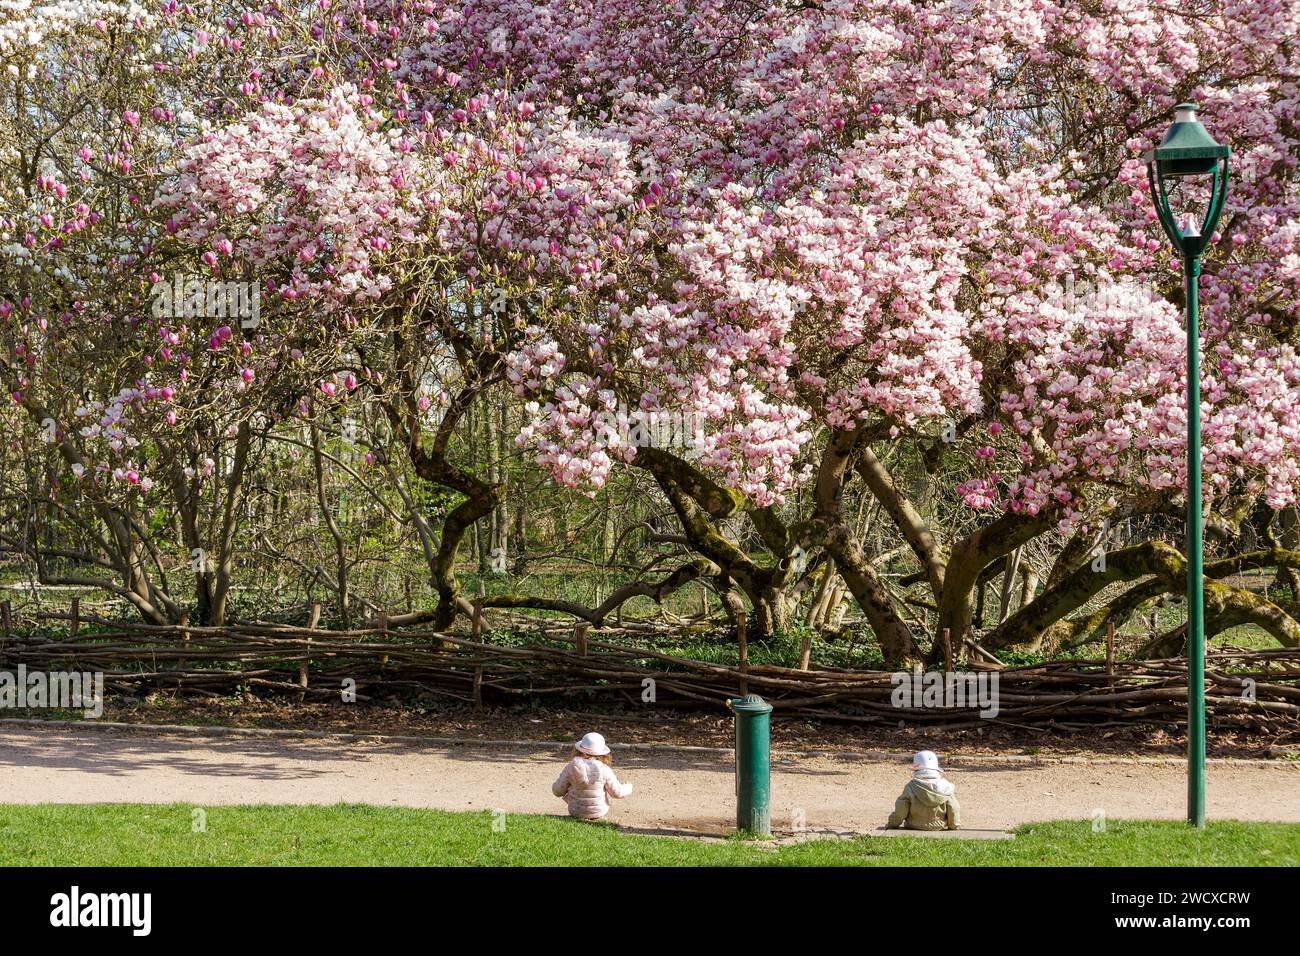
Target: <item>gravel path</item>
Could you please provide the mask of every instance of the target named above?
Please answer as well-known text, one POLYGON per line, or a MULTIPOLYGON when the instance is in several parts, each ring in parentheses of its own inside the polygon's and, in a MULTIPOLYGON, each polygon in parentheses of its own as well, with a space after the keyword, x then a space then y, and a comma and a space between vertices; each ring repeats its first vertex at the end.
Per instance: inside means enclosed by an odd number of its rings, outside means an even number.
MULTIPOLYGON (((257 803, 314 804, 349 802, 460 810, 554 813, 564 810, 548 789, 563 763, 563 748, 532 744, 516 746, 187 734, 66 727, 48 728, 7 725, 0 729, 0 803, 178 802, 205 805, 257 803)), ((996 829, 1038 820, 1088 818, 1100 807, 1108 818, 1182 818, 1185 796, 1185 768, 1170 763, 971 763, 956 764, 949 772, 962 804, 965 827, 996 829)), ((610 819, 633 830, 668 829, 720 833, 731 827, 734 811, 732 759, 728 752, 620 750, 614 754, 619 777, 636 785, 634 797, 617 803, 610 819)), ((788 830, 795 810, 801 808, 808 829, 865 831, 880 826, 909 773, 908 764, 880 759, 776 755, 773 770, 773 825, 788 830)), ((1300 764, 1214 763, 1207 776, 1209 817, 1300 822, 1300 764)))

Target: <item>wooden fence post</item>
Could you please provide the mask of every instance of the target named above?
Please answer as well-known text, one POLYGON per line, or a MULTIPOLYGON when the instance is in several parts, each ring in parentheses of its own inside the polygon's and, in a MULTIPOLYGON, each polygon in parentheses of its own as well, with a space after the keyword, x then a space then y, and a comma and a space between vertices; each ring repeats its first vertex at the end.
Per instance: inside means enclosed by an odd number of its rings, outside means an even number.
POLYGON ((742 698, 749 694, 748 673, 749 662, 748 657, 747 630, 747 617, 746 612, 742 610, 735 614, 739 652, 739 693, 742 698))
MULTIPOLYGON (((483 621, 482 600, 484 596, 484 588, 480 580, 478 588, 479 596, 474 600, 471 627, 472 641, 477 644, 482 643, 483 621)), ((475 653, 479 655, 473 671, 472 688, 473 705, 475 709, 482 709, 482 701, 483 657, 477 649, 475 653)))
MULTIPOLYGON (((1114 632, 1114 622, 1108 620, 1106 638, 1106 666, 1108 693, 1113 694, 1115 690, 1115 655, 1114 632)), ((1112 703, 1109 709, 1112 714, 1118 714, 1120 709, 1117 704, 1112 703)))
POLYGON ((182 655, 177 659, 176 664, 177 669, 180 670, 186 666, 186 659, 184 656, 184 647, 188 644, 190 637, 189 632, 185 629, 189 622, 189 615, 188 611, 183 611, 179 613, 178 626, 180 629, 180 641, 182 648, 182 655))
POLYGON ((74 639, 78 636, 80 620, 79 605, 79 598, 74 596, 71 600, 70 616, 69 635, 70 639, 74 639))
POLYGON ((584 621, 575 625, 573 638, 576 651, 581 656, 585 657, 587 654, 587 638, 590 625, 584 621))
MULTIPOLYGON (((305 640, 306 647, 303 658, 299 661, 298 683, 300 690, 298 696, 300 702, 305 700, 307 689, 309 685, 309 669, 311 657, 310 647, 313 639, 308 636, 305 640)), ((309 621, 307 625, 307 630, 314 630, 318 625, 323 607, 319 601, 313 601, 310 608, 309 621)))
POLYGON ((12 625, 12 613, 10 601, 7 599, 0 603, 0 633, 6 641, 10 638, 12 625))
POLYGON ((1106 640, 1106 667, 1108 690, 1113 693, 1114 689, 1115 659, 1114 636, 1114 624, 1111 620, 1107 625, 1106 640))

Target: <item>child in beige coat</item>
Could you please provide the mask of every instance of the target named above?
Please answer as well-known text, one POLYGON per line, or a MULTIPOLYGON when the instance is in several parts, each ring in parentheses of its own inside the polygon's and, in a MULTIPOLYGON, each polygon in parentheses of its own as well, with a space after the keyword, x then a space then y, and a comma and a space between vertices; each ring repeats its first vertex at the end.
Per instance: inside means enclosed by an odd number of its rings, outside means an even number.
POLYGON ((613 771, 609 747, 600 733, 588 733, 575 744, 575 753, 553 785, 553 794, 566 800, 569 816, 590 821, 601 820, 609 811, 609 798, 625 798, 633 792, 633 785, 620 783, 613 771))
POLYGON ((886 825, 888 829, 902 828, 918 830, 957 830, 960 825, 960 807, 955 797, 955 788, 943 775, 936 755, 930 751, 920 751, 913 757, 913 776, 899 797, 886 825))

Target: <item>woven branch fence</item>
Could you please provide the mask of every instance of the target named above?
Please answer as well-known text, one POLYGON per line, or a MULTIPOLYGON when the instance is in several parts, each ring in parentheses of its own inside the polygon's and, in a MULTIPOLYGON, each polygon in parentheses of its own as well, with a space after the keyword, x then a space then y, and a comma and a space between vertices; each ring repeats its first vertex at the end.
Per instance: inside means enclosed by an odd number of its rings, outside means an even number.
MULTIPOLYGON (((258 693, 294 695, 299 700, 339 701, 348 680, 359 701, 425 693, 479 705, 580 695, 642 706, 715 707, 747 691, 761 694, 783 715, 883 724, 980 725, 988 704, 971 694, 941 707, 917 694, 907 706, 896 706, 902 676, 882 671, 748 665, 743 647, 740 667, 703 662, 594 638, 583 624, 564 639, 553 633, 542 643, 516 647, 431 631, 331 630, 251 625, 222 627, 154 626, 81 617, 71 614, 41 613, 32 618, 44 625, 39 636, 17 633, 6 618, 0 631, 0 670, 103 672, 106 690, 129 693, 168 688, 199 695, 227 694, 240 687, 258 693), (68 633, 60 637, 46 633, 55 624, 68 633)), ((1026 726, 1173 723, 1185 718, 1187 693, 1186 659, 1137 661, 1064 660, 1007 668, 972 660, 955 681, 982 678, 984 691, 996 684, 997 722, 1026 726)), ((1207 662, 1207 701, 1216 727, 1300 723, 1300 649, 1214 651, 1207 662)))

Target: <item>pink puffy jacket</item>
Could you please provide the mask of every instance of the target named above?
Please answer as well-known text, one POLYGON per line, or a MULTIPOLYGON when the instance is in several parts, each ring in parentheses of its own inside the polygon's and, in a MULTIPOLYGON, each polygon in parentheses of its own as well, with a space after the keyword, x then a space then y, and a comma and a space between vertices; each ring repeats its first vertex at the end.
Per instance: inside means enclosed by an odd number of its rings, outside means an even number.
POLYGON ((632 784, 621 784, 610 767, 598 760, 575 756, 564 768, 552 787, 553 794, 566 800, 570 816, 588 820, 599 820, 609 812, 608 798, 625 798, 633 792, 632 784))

